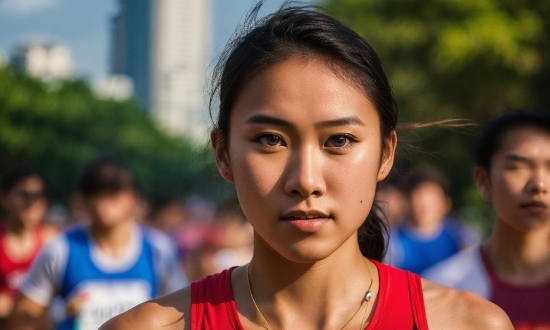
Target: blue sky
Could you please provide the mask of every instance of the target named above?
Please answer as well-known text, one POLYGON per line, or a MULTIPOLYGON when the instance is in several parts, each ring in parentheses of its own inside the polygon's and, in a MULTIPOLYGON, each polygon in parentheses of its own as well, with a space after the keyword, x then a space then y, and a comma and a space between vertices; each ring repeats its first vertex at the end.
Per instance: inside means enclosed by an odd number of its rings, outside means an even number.
MULTIPOLYGON (((32 39, 56 41, 66 45, 71 51, 77 74, 91 79, 108 71, 109 33, 110 19, 117 12, 118 0, 0 0, 0 52, 7 56, 17 42, 32 39)), ((253 0, 210 0, 212 4, 214 35, 213 49, 215 54, 220 51, 246 12, 257 1, 253 0)), ((264 6, 263 12, 273 11, 282 4, 285 0, 267 0, 264 6)))

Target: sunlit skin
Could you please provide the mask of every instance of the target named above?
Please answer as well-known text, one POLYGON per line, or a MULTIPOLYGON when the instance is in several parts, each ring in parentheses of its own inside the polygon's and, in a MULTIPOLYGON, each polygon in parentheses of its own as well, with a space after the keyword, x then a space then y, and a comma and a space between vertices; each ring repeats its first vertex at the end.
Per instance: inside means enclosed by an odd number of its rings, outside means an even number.
POLYGON ((490 171, 480 167, 476 168, 474 174, 477 186, 482 196, 492 203, 495 214, 495 227, 492 235, 484 246, 499 276, 514 283, 525 284, 541 282, 550 279, 550 230, 550 132, 532 126, 521 126, 504 133, 499 149, 492 155, 490 171), (502 254, 507 257, 498 257, 502 254))
MULTIPOLYGON (((357 310, 370 281, 369 263, 373 271, 373 297, 378 293, 378 274, 374 265, 361 255, 355 234, 371 209, 377 183, 385 178, 391 168, 397 139, 394 132, 382 139, 378 114, 364 90, 332 70, 322 59, 290 58, 256 74, 245 86, 231 111, 229 140, 223 140, 219 132, 214 131, 211 136, 218 168, 223 177, 234 184, 243 210, 255 230, 254 255, 250 264, 251 287, 259 307, 273 329, 341 329, 357 310), (318 219, 296 220, 291 217, 309 215, 318 219)), ((499 309, 475 296, 423 282, 428 320, 431 329, 511 329, 506 318, 499 309), (478 313, 471 313, 471 308, 479 309, 478 313)), ((105 324, 101 329, 190 329, 190 288, 185 289, 141 305, 105 324)), ((245 267, 238 267, 232 271, 232 288, 240 320, 246 330, 265 329, 252 303, 248 290, 245 267)), ((346 329, 360 328, 363 312, 352 318, 346 329)), ((365 311, 368 320, 376 303, 376 297, 365 311)))

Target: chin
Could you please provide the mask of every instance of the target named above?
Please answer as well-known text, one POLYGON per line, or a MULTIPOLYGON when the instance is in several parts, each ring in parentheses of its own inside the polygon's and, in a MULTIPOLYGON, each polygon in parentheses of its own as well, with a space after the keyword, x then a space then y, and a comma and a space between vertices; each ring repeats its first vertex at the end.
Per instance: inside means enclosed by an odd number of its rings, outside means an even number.
POLYGON ((325 259, 334 253, 335 249, 330 248, 327 244, 307 244, 309 246, 304 246, 305 244, 299 244, 303 242, 301 242, 295 244, 291 247, 285 247, 281 249, 276 250, 275 252, 280 255, 287 260, 294 263, 301 264, 311 264, 325 259))

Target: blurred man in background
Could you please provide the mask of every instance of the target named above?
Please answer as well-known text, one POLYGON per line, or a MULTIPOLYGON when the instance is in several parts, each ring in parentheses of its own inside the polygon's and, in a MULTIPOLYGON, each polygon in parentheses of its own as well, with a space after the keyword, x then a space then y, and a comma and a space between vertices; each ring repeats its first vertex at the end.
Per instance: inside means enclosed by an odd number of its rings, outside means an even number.
POLYGON ((488 240, 480 246, 463 252, 431 268, 424 274, 427 279, 452 287, 473 292, 499 305, 509 316, 516 329, 521 330, 550 329, 550 115, 524 111, 512 111, 488 123, 483 130, 476 153, 477 165, 474 170, 474 179, 481 196, 491 202, 495 214, 493 231, 488 240))
POLYGON ((45 313, 53 298, 60 296, 66 302, 64 319, 58 323, 57 329, 96 329, 108 319, 156 296, 181 288, 186 282, 178 268, 176 253, 165 235, 157 231, 140 227, 134 221, 134 213, 139 199, 137 183, 134 174, 126 164, 116 159, 104 158, 92 162, 86 167, 79 183, 79 189, 91 219, 89 224, 76 225, 49 243, 38 256, 27 277, 20 287, 20 293, 8 323, 8 329, 16 330, 31 329, 41 329, 38 319, 45 313))
POLYGON ((18 289, 32 262, 42 247, 58 231, 53 227, 41 224, 42 219, 47 210, 47 200, 45 194, 45 183, 42 177, 36 170, 25 167, 18 167, 6 173, 2 179, 0 189, 0 202, 7 215, 0 223, 0 328, 4 328, 5 319, 10 313, 13 307, 13 301, 18 289))
POLYGON ((451 202, 446 193, 447 182, 443 175, 436 170, 428 167, 419 167, 412 170, 404 179, 404 185, 409 207, 408 219, 391 232, 387 260, 393 266, 414 272, 419 273, 438 262, 447 258, 468 246, 478 244, 478 239, 475 233, 447 215, 451 207, 451 202))

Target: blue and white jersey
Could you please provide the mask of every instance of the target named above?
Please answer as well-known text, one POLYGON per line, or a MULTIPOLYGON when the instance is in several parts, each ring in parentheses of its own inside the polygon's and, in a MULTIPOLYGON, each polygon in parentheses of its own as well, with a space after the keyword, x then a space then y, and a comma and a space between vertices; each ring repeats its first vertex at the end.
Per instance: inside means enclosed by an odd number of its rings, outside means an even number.
POLYGON ((455 220, 446 217, 442 222, 438 229, 432 233, 426 234, 419 231, 406 222, 390 232, 388 251, 384 261, 395 267, 410 271, 419 274, 429 267, 457 253, 461 250, 469 246, 473 246, 479 242, 479 238, 474 231, 466 227, 455 220))
POLYGON ((59 297, 66 303, 62 310, 67 312, 59 321, 56 329, 96 329, 107 320, 143 302, 162 294, 174 291, 184 286, 186 282, 177 264, 176 252, 171 241, 167 236, 149 228, 142 228, 136 225, 133 229, 131 243, 124 255, 116 259, 109 258, 103 254, 90 234, 87 227, 77 226, 62 234, 47 245, 37 258, 20 289, 23 295, 46 307, 54 297, 59 297))

